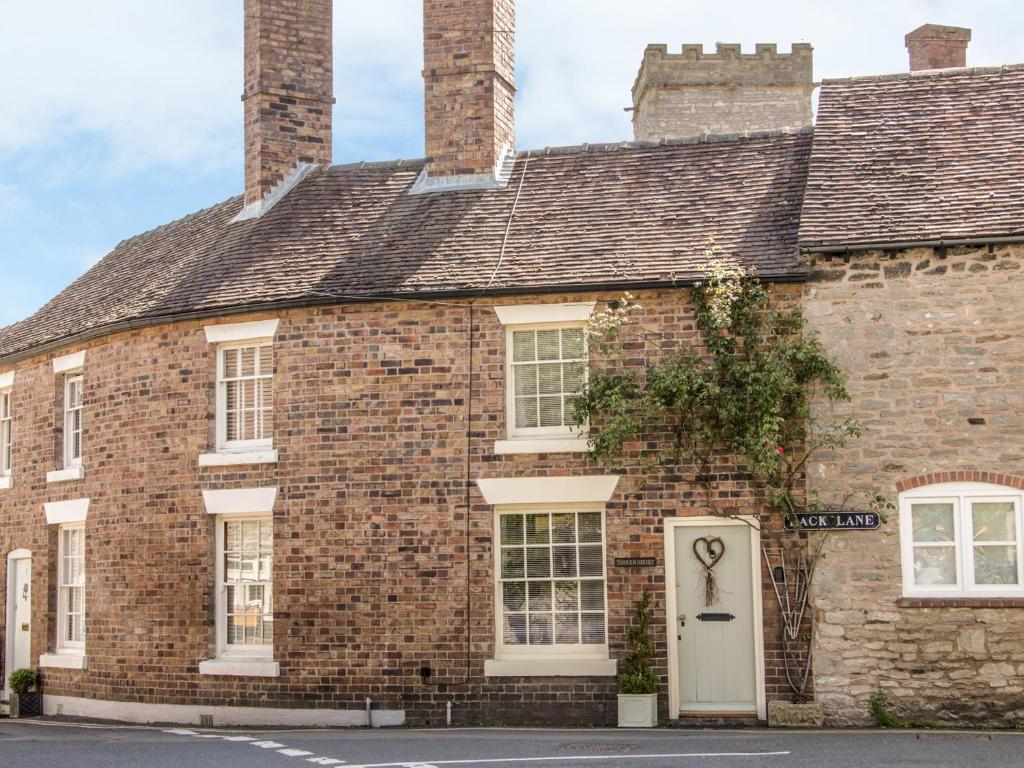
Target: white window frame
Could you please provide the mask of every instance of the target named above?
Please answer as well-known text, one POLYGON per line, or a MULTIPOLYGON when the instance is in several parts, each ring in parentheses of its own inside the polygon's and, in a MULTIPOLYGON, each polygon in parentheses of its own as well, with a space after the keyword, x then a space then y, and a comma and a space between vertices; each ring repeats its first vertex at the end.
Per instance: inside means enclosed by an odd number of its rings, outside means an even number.
POLYGON ((11 475, 13 471, 13 391, 12 387, 0 388, 0 479, 9 481, 11 475))
MULTIPOLYGON (((494 510, 494 577, 495 659, 499 661, 524 661, 538 659, 556 659, 607 660, 609 656, 608 641, 608 584, 607 539, 605 505, 594 503, 521 504, 496 506, 494 510), (539 646, 506 644, 504 640, 504 622, 503 581, 501 571, 501 517, 505 514, 528 514, 532 513, 599 513, 601 518, 601 539, 604 592, 604 630, 605 642, 601 644, 555 644, 539 646)), ((556 579, 553 575, 547 580, 553 584, 556 579)))
MULTIPOLYGON (((588 424, 545 427, 517 427, 515 419, 516 414, 515 373, 516 367, 524 365, 535 365, 539 363, 516 363, 513 358, 513 342, 515 332, 546 330, 578 329, 582 331, 584 355, 582 361, 584 366, 583 383, 585 387, 589 377, 589 346, 585 329, 585 322, 541 323, 510 326, 506 327, 506 395, 507 433, 510 440, 527 439, 578 438, 588 432, 588 424)), ((564 359, 543 362, 564 364, 564 359)))
MULTIPOLYGON (((248 440, 229 440, 227 436, 227 382, 224 375, 224 353, 249 348, 256 348, 256 366, 259 360, 259 348, 271 347, 272 360, 275 352, 273 338, 259 338, 216 345, 216 431, 216 449, 218 453, 248 452, 271 449, 273 445, 273 426, 271 430, 271 437, 248 440)), ((272 401, 270 408, 272 420, 276 417, 272 401)), ((269 377, 273 385, 274 374, 269 377)), ((254 377, 255 381, 267 377, 254 377)), ((276 369, 276 359, 274 365, 276 369)))
POLYGON ((87 624, 86 576, 87 572, 86 558, 85 522, 59 524, 57 531, 58 540, 57 555, 58 612, 56 650, 57 654, 84 655, 85 651, 87 624), (65 533, 77 530, 82 532, 82 583, 74 585, 66 584, 65 559, 65 533), (78 641, 67 640, 66 630, 69 617, 68 611, 67 590, 80 587, 82 591, 82 640, 78 641))
POLYGON ((64 468, 69 469, 83 466, 84 444, 84 374, 82 369, 65 373, 63 383, 63 440, 64 468), (76 458, 73 454, 74 438, 75 432, 71 425, 74 413, 79 413, 79 426, 77 432, 79 439, 79 454, 76 458), (77 383, 79 398, 78 405, 72 409, 70 394, 73 383, 77 383))
MULTIPOLYGON (((273 543, 273 515, 268 513, 239 514, 232 513, 215 515, 216 532, 215 536, 216 544, 216 657, 221 660, 273 660, 274 650, 273 642, 263 645, 254 645, 228 644, 227 639, 227 584, 225 578, 225 550, 224 529, 227 522, 262 521, 271 521, 273 543)), ((272 600, 274 592, 273 565, 272 567, 270 585, 272 600)))
POLYGON ((903 595, 907 597, 977 598, 1024 597, 1024 502, 1024 492, 1009 487, 985 483, 940 483, 913 489, 900 494, 900 524, 903 595), (986 502, 1009 502, 1015 505, 1016 542, 985 542, 990 545, 1016 546, 1018 583, 1014 585, 979 585, 975 583, 972 503, 977 501, 986 502), (914 583, 914 548, 912 520, 912 505, 921 503, 951 503, 954 511, 954 544, 957 581, 952 585, 918 585, 914 583))

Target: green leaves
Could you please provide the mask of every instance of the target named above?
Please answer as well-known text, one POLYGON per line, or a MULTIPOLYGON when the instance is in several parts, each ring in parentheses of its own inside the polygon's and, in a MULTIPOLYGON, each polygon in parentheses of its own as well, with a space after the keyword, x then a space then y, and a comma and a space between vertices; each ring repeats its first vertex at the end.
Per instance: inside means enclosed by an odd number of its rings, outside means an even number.
POLYGON ((707 254, 711 264, 706 279, 691 290, 701 344, 669 343, 663 335, 640 326, 641 309, 628 295, 615 308, 598 315, 587 329, 593 349, 601 351, 594 360, 587 387, 576 403, 576 419, 590 422, 592 455, 607 465, 621 462, 627 453, 637 455, 647 464, 695 467, 696 474, 710 475, 724 456, 739 464, 767 489, 770 502, 783 515, 791 512, 796 502, 792 495, 809 457, 814 451, 836 449, 863 430, 854 420, 817 423, 811 405, 817 394, 831 402, 849 400, 844 373, 828 358, 818 338, 806 331, 796 306, 775 306, 767 288, 741 267, 723 262, 711 246, 707 254))
POLYGON ((650 608, 652 596, 650 592, 644 592, 635 609, 634 622, 628 633, 629 652, 623 662, 623 670, 618 679, 619 692, 623 694, 653 694, 658 692, 659 680, 649 665, 654 653, 654 645, 650 635, 650 629, 652 618, 650 608))

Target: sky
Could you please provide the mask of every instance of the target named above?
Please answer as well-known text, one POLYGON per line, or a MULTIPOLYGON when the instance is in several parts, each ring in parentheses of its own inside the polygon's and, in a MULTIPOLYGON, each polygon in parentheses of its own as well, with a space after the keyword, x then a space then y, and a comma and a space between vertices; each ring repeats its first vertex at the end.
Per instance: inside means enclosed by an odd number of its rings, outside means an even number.
MULTIPOLYGON (((121 240, 223 200, 242 191, 242 0, 35 0, 31 3, 0 0, 0 286, 0 326, 28 316, 102 257, 121 240)), ((794 41, 814 45, 815 79, 899 72, 908 69, 903 34, 926 22, 972 27, 969 66, 1024 62, 1024 4, 1017 0, 796 0, 712 2, 681 0, 517 0, 517 142, 520 149, 631 139, 630 91, 646 44, 663 42, 676 52, 683 43, 739 42, 750 53, 757 42, 775 42, 784 53, 794 41)), ((421 0, 335 0, 335 163, 423 156, 421 0)))

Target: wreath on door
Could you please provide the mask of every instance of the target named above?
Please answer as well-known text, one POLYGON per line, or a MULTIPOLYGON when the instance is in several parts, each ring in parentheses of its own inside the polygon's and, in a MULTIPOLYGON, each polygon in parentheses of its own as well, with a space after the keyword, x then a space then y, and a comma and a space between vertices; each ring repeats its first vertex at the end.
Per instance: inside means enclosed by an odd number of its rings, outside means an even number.
POLYGON ((714 570, 724 555, 726 548, 724 541, 718 537, 701 537, 694 540, 692 546, 693 553, 702 568, 700 576, 705 608, 709 607, 719 602, 720 592, 714 570))

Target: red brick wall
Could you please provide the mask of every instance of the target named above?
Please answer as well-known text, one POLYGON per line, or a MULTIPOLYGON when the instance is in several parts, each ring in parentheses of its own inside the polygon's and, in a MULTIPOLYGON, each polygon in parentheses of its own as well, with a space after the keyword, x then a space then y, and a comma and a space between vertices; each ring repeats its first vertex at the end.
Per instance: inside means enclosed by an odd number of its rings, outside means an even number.
MULTIPOLYGON (((237 319, 281 318, 275 342, 276 465, 199 470, 196 460, 214 441, 215 354, 197 321, 114 335, 85 345, 84 480, 47 485, 44 474, 54 468, 54 376, 49 355, 18 363, 14 392, 15 463, 12 489, 0 492, 0 553, 24 546, 33 551, 33 658, 53 646, 54 537, 46 531, 43 502, 90 497, 87 527, 87 671, 45 670, 45 690, 52 694, 147 702, 345 708, 361 706, 368 695, 381 707, 406 709, 412 722, 438 722, 453 696, 457 722, 573 722, 603 724, 614 722, 614 679, 483 678, 483 662, 493 655, 492 509, 471 485, 468 553, 465 497, 469 312, 465 306, 396 303, 297 310, 237 319), (214 525, 203 506, 200 490, 275 485, 275 654, 282 671, 276 680, 199 676, 198 664, 214 654, 214 525), (466 678, 467 577, 470 591, 470 670, 466 678), (427 664, 434 670, 427 684, 418 673, 427 664)), ((632 604, 646 588, 655 592, 657 671, 667 676, 662 517, 701 513, 690 489, 671 476, 653 477, 642 488, 633 480, 637 465, 631 457, 607 512, 609 638, 612 656, 622 658, 632 604), (613 556, 657 556, 657 569, 615 569, 613 556)), ((471 446, 471 478, 606 473, 584 455, 495 456, 494 441, 505 437, 505 332, 486 299, 475 306, 475 381, 471 446)), ((645 324, 681 340, 695 337, 687 292, 641 292, 645 324)), ((769 699, 785 691, 773 639, 779 622, 770 586, 764 592, 769 699)), ((719 486, 741 509, 751 510, 750 488, 743 479, 730 479, 719 486)), ((507 299, 503 303, 579 301, 585 296, 507 299)), ((782 286, 777 292, 795 298, 800 288, 782 286)), ((667 686, 663 686, 659 711, 667 713, 667 686)))

